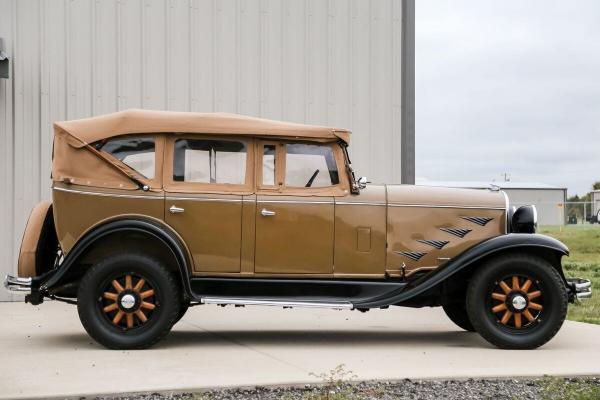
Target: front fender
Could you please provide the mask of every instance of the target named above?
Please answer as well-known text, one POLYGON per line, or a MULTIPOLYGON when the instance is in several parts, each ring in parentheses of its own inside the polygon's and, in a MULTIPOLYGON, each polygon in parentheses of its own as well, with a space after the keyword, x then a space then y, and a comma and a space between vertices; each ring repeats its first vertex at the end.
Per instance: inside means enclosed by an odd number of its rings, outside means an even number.
POLYGON ((465 251, 455 258, 432 272, 412 282, 402 290, 384 297, 370 299, 366 303, 354 306, 369 308, 378 307, 401 303, 422 294, 438 285, 455 274, 484 258, 508 250, 521 250, 525 252, 535 249, 540 249, 552 252, 560 256, 569 255, 569 250, 563 243, 553 238, 539 234, 524 234, 512 233, 489 239, 478 244, 465 251))

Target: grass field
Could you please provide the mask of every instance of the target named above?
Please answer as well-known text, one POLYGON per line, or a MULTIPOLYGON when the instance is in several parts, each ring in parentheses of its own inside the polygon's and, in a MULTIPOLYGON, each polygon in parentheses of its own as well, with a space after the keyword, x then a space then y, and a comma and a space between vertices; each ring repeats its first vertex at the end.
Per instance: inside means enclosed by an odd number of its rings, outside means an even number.
POLYGON ((541 227, 538 232, 544 234, 551 236, 565 243, 570 248, 570 256, 563 258, 563 265, 565 273, 568 277, 578 277, 592 280, 593 284, 593 295, 591 299, 582 300, 579 304, 573 304, 569 306, 568 319, 576 321, 600 324, 600 227, 597 225, 569 225, 562 227, 541 227))

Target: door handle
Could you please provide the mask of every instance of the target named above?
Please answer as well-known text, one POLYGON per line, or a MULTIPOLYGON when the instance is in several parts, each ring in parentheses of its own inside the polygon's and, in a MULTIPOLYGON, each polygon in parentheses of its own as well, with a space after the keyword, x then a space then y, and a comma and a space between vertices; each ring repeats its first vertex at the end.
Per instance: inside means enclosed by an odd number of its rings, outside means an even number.
POLYGON ((266 217, 267 216, 274 216, 276 213, 273 211, 268 210, 264 208, 261 211, 261 215, 266 217))
POLYGON ((173 214, 179 213, 183 213, 185 211, 184 208, 177 207, 174 205, 172 205, 169 209, 169 211, 173 214))

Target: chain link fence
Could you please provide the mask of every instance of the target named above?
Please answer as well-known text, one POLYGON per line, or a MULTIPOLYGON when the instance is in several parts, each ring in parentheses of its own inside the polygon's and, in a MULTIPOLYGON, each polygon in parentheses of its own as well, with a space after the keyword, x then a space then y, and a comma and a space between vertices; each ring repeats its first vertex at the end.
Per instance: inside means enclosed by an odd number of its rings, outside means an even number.
POLYGON ((600 210, 597 204, 592 202, 578 201, 569 201, 565 203, 565 224, 597 224, 600 217, 600 210))

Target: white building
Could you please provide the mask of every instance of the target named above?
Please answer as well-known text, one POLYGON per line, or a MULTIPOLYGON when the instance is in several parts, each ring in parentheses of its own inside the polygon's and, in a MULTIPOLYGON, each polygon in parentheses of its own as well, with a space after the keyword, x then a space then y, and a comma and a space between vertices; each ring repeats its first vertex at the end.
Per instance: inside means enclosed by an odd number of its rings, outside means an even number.
MULTIPOLYGON (((422 180, 418 180, 417 185, 453 187, 462 188, 489 189, 492 184, 498 186, 507 193, 511 206, 532 205, 536 206, 538 213, 538 225, 563 225, 565 222, 565 204, 567 197, 567 189, 541 183, 525 182, 441 182, 422 180)), ((600 200, 600 194, 597 199, 600 200)))
POLYGON ((595 216, 599 216, 600 210, 600 190, 595 190, 591 192, 592 211, 591 215, 595 216))
MULTIPOLYGON (((282 120, 344 127, 352 130, 351 160, 359 173, 376 181, 413 183, 414 177, 414 0, 0 0, 0 49, 7 57, 0 53, 0 76, 8 62, 8 79, 0 77, 0 200, 0 274, 13 273, 23 230, 30 209, 41 199, 50 197, 50 171, 53 121, 80 118, 131 108, 210 112, 223 111, 282 120)), ((4 290, 0 290, 0 300, 8 298, 4 290)))

